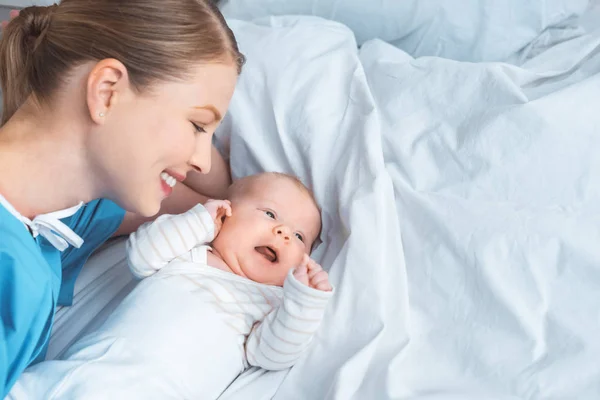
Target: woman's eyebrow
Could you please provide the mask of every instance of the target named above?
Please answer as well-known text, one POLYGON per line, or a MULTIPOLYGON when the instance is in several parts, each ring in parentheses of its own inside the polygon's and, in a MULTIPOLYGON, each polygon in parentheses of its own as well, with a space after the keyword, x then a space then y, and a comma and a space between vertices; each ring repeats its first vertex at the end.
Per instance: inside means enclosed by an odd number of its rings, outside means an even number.
POLYGON ((198 106, 193 108, 201 110, 206 110, 211 111, 214 115, 216 122, 221 121, 222 117, 219 111, 212 105, 207 105, 203 106, 198 106))

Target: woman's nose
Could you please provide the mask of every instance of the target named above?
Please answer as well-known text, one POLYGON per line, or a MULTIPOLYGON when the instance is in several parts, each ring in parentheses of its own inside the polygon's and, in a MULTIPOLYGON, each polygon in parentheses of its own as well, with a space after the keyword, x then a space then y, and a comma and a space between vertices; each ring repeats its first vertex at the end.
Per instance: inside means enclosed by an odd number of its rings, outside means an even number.
POLYGON ((287 226, 283 225, 279 225, 279 226, 274 227, 273 231, 275 235, 280 236, 286 241, 289 241, 291 238, 291 234, 290 230, 287 226))
POLYGON ((206 134, 197 135, 195 152, 193 154, 190 160, 190 166, 195 170, 204 174, 209 174, 211 167, 212 139, 211 141, 212 135, 206 134))

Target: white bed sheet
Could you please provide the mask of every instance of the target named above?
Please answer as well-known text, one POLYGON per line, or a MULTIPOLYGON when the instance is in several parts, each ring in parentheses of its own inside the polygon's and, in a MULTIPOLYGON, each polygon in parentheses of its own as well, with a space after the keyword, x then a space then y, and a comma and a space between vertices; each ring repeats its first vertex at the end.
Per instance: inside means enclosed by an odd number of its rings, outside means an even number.
POLYGON ((78 338, 99 326, 133 288, 137 282, 129 271, 125 258, 125 238, 109 241, 90 257, 75 283, 73 305, 68 307, 60 307, 56 313, 52 334, 48 349, 47 358, 54 359, 59 356, 78 338))
MULTIPOLYGON (((380 40, 367 42, 358 51, 351 32, 341 25, 312 18, 284 17, 232 24, 249 59, 226 122, 234 176, 275 169, 296 173, 311 184, 324 209, 324 245, 317 250, 317 257, 329 270, 339 291, 313 348, 282 382, 274 398, 285 399, 412 398, 427 399, 598 398, 600 320, 596 309, 600 296, 600 162, 595 154, 600 145, 600 118, 594 106, 600 99, 600 37, 596 34, 558 43, 518 67, 499 63, 464 63, 436 58, 415 59, 380 40)), ((254 391, 245 393, 247 399, 258 394, 263 375, 254 381, 254 391)))
POLYGON ((586 13, 583 14, 580 21, 581 26, 587 31, 590 32, 600 29, 600 0, 591 0, 590 3, 589 8, 586 13))
MULTIPOLYGON (((358 51, 352 32, 338 24, 308 17, 282 17, 250 23, 232 21, 232 26, 249 60, 220 133, 221 147, 230 151, 235 177, 267 169, 296 173, 313 187, 324 212, 323 244, 317 249, 316 258, 329 268, 338 293, 311 351, 289 374, 249 370, 221 397, 226 399, 403 398, 428 399, 599 398, 600 316, 597 310, 600 297, 600 159, 596 156, 600 143, 600 38, 597 34, 560 43, 518 67, 501 64, 470 64, 436 58, 415 59, 380 40, 368 42, 358 51)), ((76 285, 75 306, 59 310, 48 355, 56 356, 78 336, 99 324, 135 284, 125 266, 123 240, 116 240, 91 257, 76 285)))

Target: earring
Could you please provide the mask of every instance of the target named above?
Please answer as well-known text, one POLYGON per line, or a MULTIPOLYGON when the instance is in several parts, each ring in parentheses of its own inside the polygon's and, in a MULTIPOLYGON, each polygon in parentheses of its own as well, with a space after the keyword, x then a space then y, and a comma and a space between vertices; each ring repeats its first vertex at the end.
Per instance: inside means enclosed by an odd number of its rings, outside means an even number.
POLYGON ((98 113, 99 117, 104 117, 105 115, 105 113, 101 111, 101 112, 98 113))

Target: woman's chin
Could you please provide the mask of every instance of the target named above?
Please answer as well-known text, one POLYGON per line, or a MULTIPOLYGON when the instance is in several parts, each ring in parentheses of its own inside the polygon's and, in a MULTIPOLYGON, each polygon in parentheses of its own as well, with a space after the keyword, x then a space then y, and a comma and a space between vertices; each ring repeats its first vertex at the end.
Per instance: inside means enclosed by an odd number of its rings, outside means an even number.
POLYGON ((157 203, 148 205, 146 208, 141 211, 139 213, 145 217, 152 217, 156 215, 160 210, 161 206, 160 202, 157 203))
POLYGON ((140 201, 128 210, 139 215, 146 218, 149 218, 154 216, 160 211, 162 199, 158 199, 154 201, 148 201, 148 198, 146 198, 145 201, 140 201))

